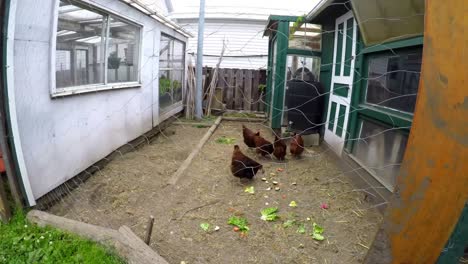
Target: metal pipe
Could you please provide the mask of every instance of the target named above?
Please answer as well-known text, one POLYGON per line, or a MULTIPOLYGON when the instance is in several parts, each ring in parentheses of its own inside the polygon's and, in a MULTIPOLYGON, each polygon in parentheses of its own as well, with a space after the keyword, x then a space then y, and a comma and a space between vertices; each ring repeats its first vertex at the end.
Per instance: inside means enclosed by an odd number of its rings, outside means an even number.
POLYGON ((199 18, 198 29, 197 50, 196 73, 196 87, 195 110, 195 116, 198 120, 202 118, 202 95, 203 91, 202 82, 202 77, 203 55, 203 49, 204 27, 205 5, 205 0, 200 0, 200 5, 199 18))

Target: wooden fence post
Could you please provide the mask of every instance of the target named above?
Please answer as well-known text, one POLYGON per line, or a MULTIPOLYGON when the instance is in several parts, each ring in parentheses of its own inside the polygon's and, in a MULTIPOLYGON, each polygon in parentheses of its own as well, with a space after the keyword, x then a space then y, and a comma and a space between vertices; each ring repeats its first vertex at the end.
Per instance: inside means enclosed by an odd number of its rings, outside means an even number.
POLYGON ((244 105, 243 110, 250 111, 252 110, 252 71, 250 70, 245 70, 244 74, 245 78, 244 83, 244 87, 243 92, 244 90, 244 97, 243 95, 244 101, 244 105))
POLYGON ((227 109, 233 109, 234 107, 234 100, 235 74, 233 69, 228 69, 228 81, 227 85, 226 100, 227 105, 226 106, 227 109))
POLYGON ((242 90, 243 84, 243 70, 241 69, 237 69, 236 75, 235 96, 235 105, 234 109, 239 110, 243 109, 242 108, 242 100, 244 96, 243 89, 242 90))
POLYGON ((259 111, 259 107, 260 103, 259 101, 260 97, 260 93, 258 88, 260 80, 260 72, 259 70, 255 70, 253 73, 252 95, 253 104, 252 105, 252 110, 255 111, 259 111))

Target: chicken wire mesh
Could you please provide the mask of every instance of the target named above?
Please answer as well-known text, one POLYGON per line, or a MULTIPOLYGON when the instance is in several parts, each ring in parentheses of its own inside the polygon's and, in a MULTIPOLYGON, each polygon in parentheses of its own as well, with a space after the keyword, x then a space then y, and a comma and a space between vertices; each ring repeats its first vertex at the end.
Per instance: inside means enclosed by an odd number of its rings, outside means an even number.
MULTIPOLYGON (((167 184, 171 177, 213 124, 213 120, 209 118, 193 124, 176 114, 169 119, 180 124, 162 123, 139 140, 128 143, 88 169, 76 168, 71 174, 80 176, 71 178, 45 196, 42 208, 54 213, 82 221, 113 228, 126 224, 143 237, 148 216, 155 215, 155 228, 151 246, 172 263, 221 263, 362 263, 382 217, 377 210, 389 202, 380 196, 381 190, 388 189, 375 181, 362 188, 354 187, 350 177, 359 177, 352 173, 368 171, 380 172, 399 167, 401 163, 394 157, 373 165, 352 166, 350 162, 339 163, 332 149, 325 144, 318 147, 306 147, 301 159, 296 159, 287 154, 285 162, 272 157, 261 158, 242 143, 241 122, 223 121, 193 160, 181 179, 174 185, 167 184), (254 177, 254 182, 241 183, 231 174, 230 167, 233 144, 219 143, 215 140, 223 136, 233 138, 244 154, 264 165, 265 173, 254 177), (247 239, 240 239, 226 223, 231 215, 243 216, 249 221, 251 230, 247 239), (311 233, 311 222, 317 222, 325 227, 325 241, 318 242, 298 231, 303 226, 311 233), (271 223, 260 220, 260 211, 268 207, 279 207, 282 220, 271 223), (220 230, 207 233, 199 229, 199 223, 208 223, 213 226, 219 226, 220 230), (293 231, 282 226, 288 220, 296 221, 293 231), (244 192, 245 187, 255 186, 255 195, 244 192), (293 200, 298 204, 298 208, 293 208, 288 205, 293 200), (331 209, 323 209, 324 204, 329 205, 331 209)), ((102 126, 107 125, 110 119, 125 115, 129 105, 138 103, 140 93, 134 92, 120 106, 110 111, 91 127, 76 141, 66 140, 71 130, 76 128, 73 124, 54 135, 54 142, 65 142, 69 148, 77 148, 102 126)), ((394 123, 391 115, 384 113, 392 122, 390 126, 353 136, 345 126, 338 126, 347 133, 344 142, 357 141, 362 148, 384 148, 383 144, 375 145, 372 140, 384 135, 411 128, 394 123)), ((372 76, 362 76, 360 71, 353 69, 354 77, 351 87, 362 81, 378 81, 390 74, 406 73, 419 75, 420 71, 400 69, 391 70, 385 69, 372 76)), ((286 141, 288 149, 291 137, 277 134, 264 121, 244 122, 246 126, 260 130, 262 135, 272 142, 275 135, 286 141)), ((389 101, 411 97, 415 97, 418 93, 396 93, 381 85, 374 89, 393 93, 391 98, 377 101, 373 105, 387 107, 389 101)), ((271 110, 279 112, 272 119, 291 111, 298 111, 298 107, 279 109, 272 105, 261 96, 255 101, 249 96, 251 104, 261 103, 271 110)), ((150 105, 142 106, 133 118, 139 118, 159 105, 159 97, 154 97, 150 105)), ((138 75, 146 65, 159 57, 159 52, 155 52, 150 56, 145 56, 138 69, 138 75)), ((348 116, 364 108, 343 100, 339 102, 349 108, 348 116)), ((154 72, 152 80, 138 88, 144 90, 159 82, 160 74, 154 72)), ((95 109, 82 109, 81 116, 91 116, 99 112, 95 109)), ((386 52, 398 56, 397 52, 383 43, 375 45, 384 47, 386 52)), ((142 35, 153 34, 158 28, 143 28, 142 35)), ((328 125, 329 121, 316 123, 307 120, 311 127, 328 125)), ((65 96, 53 99, 59 104, 67 102, 69 98, 65 96)), ((41 153, 36 151, 30 158, 41 160, 41 153)), ((72 118, 69 114, 63 113, 59 122, 72 118)), ((89 97, 98 91, 88 94, 76 94, 75 97, 89 97)), ((51 142, 42 142, 42 149, 47 149, 51 142)), ((95 7, 89 2, 80 2, 82 6, 95 7)), ((321 34, 328 33, 334 34, 335 30, 323 30, 321 34)), ((35 69, 24 68, 25 75, 35 69)), ((351 59, 363 54, 360 49, 351 59)), ((349 8, 349 2, 337 4, 349 8)), ((330 96, 331 90, 318 96, 330 96)), ((99 2, 102 6, 115 1, 99 2)), ((35 152, 24 146, 24 152, 35 152)), ((334 66, 336 61, 321 66, 334 66)), ((51 161, 43 160, 44 167, 51 161)), ((247 95, 242 95, 244 102, 247 95)))

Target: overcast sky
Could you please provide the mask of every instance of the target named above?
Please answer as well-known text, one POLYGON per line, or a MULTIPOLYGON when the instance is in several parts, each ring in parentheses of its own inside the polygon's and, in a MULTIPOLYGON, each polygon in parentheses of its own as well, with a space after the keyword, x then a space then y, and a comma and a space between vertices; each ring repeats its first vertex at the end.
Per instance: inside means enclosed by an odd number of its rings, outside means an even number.
MULTIPOLYGON (((263 13, 261 9, 269 9, 270 12, 272 8, 277 10, 276 14, 281 14, 300 15, 308 13, 315 5, 319 0, 252 0, 205 0, 206 7, 226 7, 227 10, 234 7, 245 8, 251 8, 256 13, 263 13)), ((172 0, 173 5, 176 12, 180 12, 187 11, 193 9, 198 9, 200 0, 172 0)))

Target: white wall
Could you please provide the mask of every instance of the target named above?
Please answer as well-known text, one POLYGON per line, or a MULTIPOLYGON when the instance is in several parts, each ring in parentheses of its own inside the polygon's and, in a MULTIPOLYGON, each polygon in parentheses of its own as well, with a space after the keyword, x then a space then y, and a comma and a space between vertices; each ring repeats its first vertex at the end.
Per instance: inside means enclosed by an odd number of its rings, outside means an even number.
MULTIPOLYGON (((204 31, 204 55, 211 55, 218 56, 221 54, 223 39, 225 39, 226 50, 221 65, 222 68, 233 68, 252 69, 267 68, 268 48, 268 38, 262 36, 266 25, 266 21, 250 21, 228 20, 208 20, 207 18, 204 31)), ((177 19, 178 23, 186 30, 192 33, 195 37, 190 39, 189 44, 187 48, 187 52, 196 54, 197 48, 198 21, 191 19, 187 20, 183 19, 177 19)), ((215 67, 219 59, 218 57, 204 56, 203 61, 204 66, 215 67)), ((191 63, 195 63, 194 58, 191 63)))
POLYGON ((8 89, 14 89, 16 109, 9 109, 17 112, 20 139, 27 171, 35 200, 101 159, 117 148, 146 132, 159 122, 158 115, 158 56, 160 33, 164 32, 186 42, 186 38, 176 32, 165 27, 149 17, 119 1, 97 0, 88 0, 90 4, 99 4, 106 9, 131 19, 143 25, 142 53, 140 59, 142 65, 141 74, 142 87, 107 91, 103 91, 51 99, 50 93, 51 59, 51 37, 55 29, 51 26, 56 18, 52 11, 56 0, 13 0, 17 6, 16 14, 11 14, 10 18, 16 20, 14 36, 14 85, 8 89))

